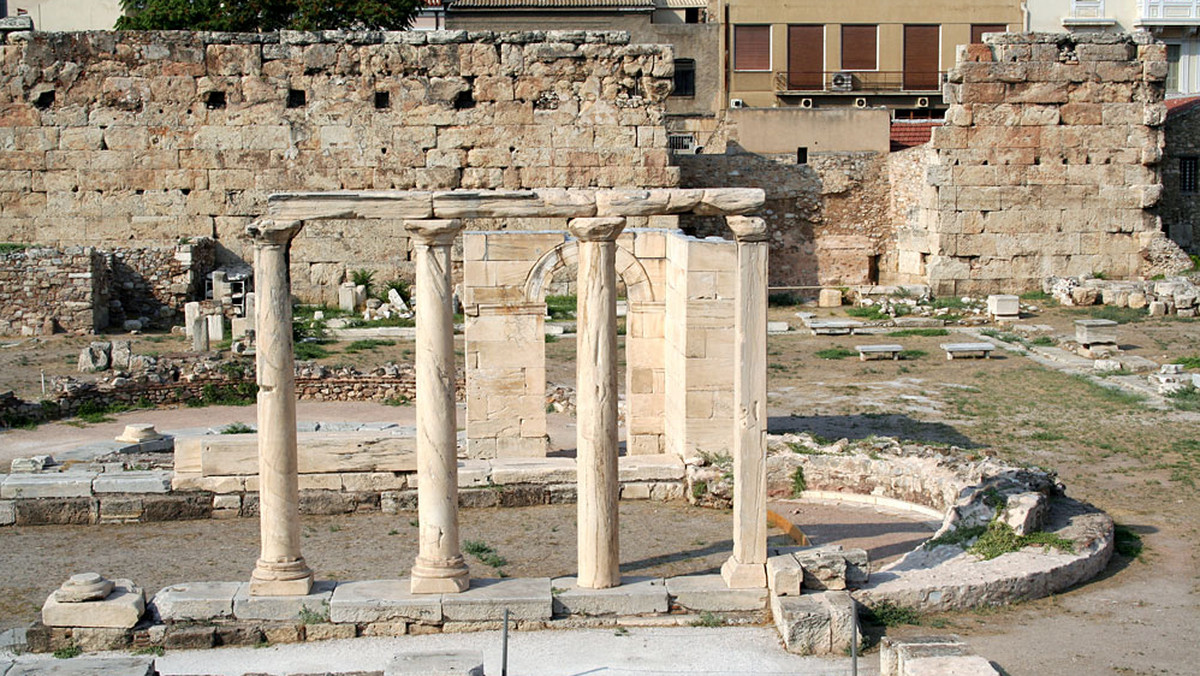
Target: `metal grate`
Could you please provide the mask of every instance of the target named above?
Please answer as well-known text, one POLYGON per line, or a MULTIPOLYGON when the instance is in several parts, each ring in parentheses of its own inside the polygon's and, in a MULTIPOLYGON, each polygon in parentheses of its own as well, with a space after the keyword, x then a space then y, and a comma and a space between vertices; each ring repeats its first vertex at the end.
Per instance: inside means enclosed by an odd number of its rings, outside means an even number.
POLYGON ((1179 169, 1180 191, 1184 193, 1193 193, 1197 192, 1198 186, 1198 168, 1200 168, 1200 158, 1194 157, 1181 157, 1179 160, 1179 169))
POLYGON ((678 152, 694 152, 696 144, 696 139, 694 134, 673 134, 667 136, 668 146, 670 150, 678 152))

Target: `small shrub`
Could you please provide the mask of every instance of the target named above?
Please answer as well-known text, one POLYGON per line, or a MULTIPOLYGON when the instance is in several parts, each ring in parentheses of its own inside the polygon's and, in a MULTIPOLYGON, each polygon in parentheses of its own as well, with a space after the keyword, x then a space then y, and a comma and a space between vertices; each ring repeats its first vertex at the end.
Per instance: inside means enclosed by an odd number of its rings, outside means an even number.
POLYGON ((253 433, 254 429, 249 425, 239 422, 235 422, 225 426, 220 433, 223 435, 229 435, 253 433))
POLYGON ((1114 544, 1116 552, 1122 556, 1130 558, 1135 558, 1139 557, 1143 550, 1143 545, 1141 537, 1126 525, 1120 524, 1116 524, 1114 532, 1114 544))
POLYGON ((792 484, 792 498, 799 498, 807 488, 806 480, 803 468, 798 466, 794 470, 791 476, 792 484))
POLYGON ((401 396, 385 399, 382 403, 388 406, 407 406, 410 402, 408 397, 403 395, 399 395, 401 396))
POLYGON ((389 295, 389 291, 394 290, 398 293, 403 301, 411 307, 411 290, 409 282, 400 278, 396 278, 386 283, 380 293, 379 300, 385 303, 390 302, 389 295))
POLYGON ((991 560, 1004 554, 1018 551, 1028 546, 1040 545, 1044 548, 1055 548, 1071 554, 1074 550, 1074 543, 1055 534, 1040 531, 1020 536, 1008 525, 994 518, 988 525, 983 533, 966 551, 985 560, 991 560))
POLYGON ((723 626, 724 622, 723 618, 715 613, 708 611, 703 611, 699 617, 690 622, 690 626, 697 627, 708 627, 710 628, 723 626))
POLYGON ((964 309, 968 307, 967 303, 963 301, 961 297, 944 297, 933 299, 930 304, 932 308, 939 309, 945 308, 948 309, 964 309))
POLYGON ((888 627, 894 627, 902 625, 920 625, 920 614, 914 609, 901 606, 886 601, 867 609, 867 621, 873 624, 888 627))
POLYGON ((321 611, 316 611, 307 607, 302 607, 298 614, 298 618, 301 623, 306 625, 311 624, 320 624, 329 622, 329 611, 327 606, 321 611))
POLYGON ((883 313, 879 306, 873 306, 850 307, 846 309, 846 314, 852 317, 856 317, 873 321, 885 319, 887 315, 883 313))
POLYGON ((363 286, 366 292, 365 296, 369 297, 373 295, 373 282, 376 272, 366 269, 357 269, 350 272, 351 282, 356 286, 363 286))
POLYGON ((829 360, 838 360, 858 355, 856 351, 841 347, 820 350, 814 354, 817 358, 829 360))
POLYGON ((484 564, 496 569, 500 569, 508 563, 506 559, 498 554, 493 548, 482 541, 466 540, 463 544, 462 548, 464 552, 471 555, 484 564))
POLYGON ((82 403, 76 411, 76 417, 84 422, 92 424, 115 421, 111 414, 129 410, 128 406, 123 404, 109 403, 104 403, 94 400, 89 400, 82 403))
POLYGON ((909 328, 890 332, 887 336, 900 338, 903 337, 932 337, 949 335, 949 330, 942 328, 909 328))
POLYGON ((1049 336, 1039 336, 1029 341, 1029 345, 1038 346, 1051 347, 1057 344, 1053 338, 1049 336))
POLYGON ((773 307, 787 307, 799 305, 803 303, 803 299, 799 295, 792 292, 780 292, 778 293, 772 293, 768 295, 768 306, 773 307))
POLYGON ((544 342, 550 344, 559 342, 560 338, 556 335, 548 333, 544 335, 544 342))
POLYGON ((1088 311, 1091 317, 1097 319, 1106 319, 1115 321, 1119 324, 1133 323, 1138 322, 1144 319, 1148 316, 1145 310, 1124 307, 1108 306, 1107 305, 1093 308, 1088 311))
POLYGON ((957 528, 927 541, 923 544, 923 548, 928 550, 938 546, 947 545, 963 546, 981 536, 986 530, 986 526, 972 526, 974 527, 957 528))
POLYGON ((68 659, 76 657, 82 654, 82 649, 78 646, 73 645, 55 650, 52 654, 54 658, 61 659, 68 659))

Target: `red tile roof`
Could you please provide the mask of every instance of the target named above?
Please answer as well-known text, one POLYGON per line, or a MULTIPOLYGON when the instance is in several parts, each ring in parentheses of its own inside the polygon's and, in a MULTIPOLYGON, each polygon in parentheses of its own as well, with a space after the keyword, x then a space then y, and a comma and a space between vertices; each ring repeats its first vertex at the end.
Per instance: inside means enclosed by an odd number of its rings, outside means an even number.
POLYGON ((922 145, 930 141, 933 127, 943 125, 942 120, 932 121, 922 121, 918 122, 898 120, 891 123, 890 132, 891 150, 895 151, 922 145))
POLYGON ((1167 108, 1167 113, 1168 117, 1172 117, 1176 115, 1182 114, 1195 108, 1200 105, 1200 96, 1192 96, 1190 97, 1179 97, 1166 99, 1164 102, 1167 108))

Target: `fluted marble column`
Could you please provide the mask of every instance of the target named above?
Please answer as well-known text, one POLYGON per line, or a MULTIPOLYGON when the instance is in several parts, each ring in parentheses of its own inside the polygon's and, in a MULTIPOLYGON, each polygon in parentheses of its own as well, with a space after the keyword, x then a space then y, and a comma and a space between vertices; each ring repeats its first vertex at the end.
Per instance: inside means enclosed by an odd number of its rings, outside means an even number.
POLYGON ((299 500, 292 317, 288 251, 292 240, 302 227, 302 221, 276 221, 265 219, 251 223, 246 229, 254 244, 254 267, 257 297, 256 314, 256 360, 259 391, 257 395, 261 553, 250 581, 250 595, 261 596, 302 595, 309 593, 314 577, 300 552, 299 500))
POLYGON ((734 441, 733 554, 721 568, 722 577, 730 588, 766 587, 767 534, 766 481, 767 386, 766 367, 768 245, 765 220, 756 217, 730 216, 725 219, 737 241, 737 268, 738 284, 736 296, 734 378, 734 441))
POLYGON ((463 226, 460 220, 410 220, 405 227, 413 238, 416 264, 416 391, 419 551, 411 573, 411 593, 451 593, 464 591, 469 585, 469 571, 460 550, 458 520, 455 390, 456 375, 453 336, 453 312, 451 282, 451 245, 463 226))
POLYGON ((616 296, 616 239, 626 225, 623 217, 604 218, 576 218, 569 222, 568 229, 578 240, 577 390, 578 570, 577 583, 579 587, 599 589, 620 585, 618 504, 619 494, 618 474, 616 296))

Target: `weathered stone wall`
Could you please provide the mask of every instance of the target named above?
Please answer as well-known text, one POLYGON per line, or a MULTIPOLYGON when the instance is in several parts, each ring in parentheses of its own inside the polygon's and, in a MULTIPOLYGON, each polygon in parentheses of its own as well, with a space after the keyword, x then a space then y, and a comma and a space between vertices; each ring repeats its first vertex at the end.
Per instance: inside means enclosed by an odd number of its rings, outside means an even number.
POLYGON ((1189 158, 1193 161, 1200 161, 1200 107, 1193 106, 1169 115, 1165 127, 1166 143, 1161 171, 1164 189, 1158 212, 1162 220, 1164 230, 1174 242, 1191 253, 1200 253, 1200 233, 1197 226, 1200 221, 1200 191, 1183 192, 1180 182, 1180 166, 1182 158, 1189 158))
POLYGON ((92 247, 72 247, 64 250, 33 248, 0 255, 0 335, 35 335, 59 330, 87 332, 107 325, 109 302, 109 272, 104 256, 92 247))
POLYGON ((109 315, 111 325, 119 327, 126 319, 141 319, 160 326, 174 322, 177 314, 182 314, 184 303, 203 298, 205 287, 205 276, 215 268, 215 248, 212 239, 202 237, 175 246, 129 249, 125 248, 115 249, 107 254, 107 263, 111 273, 112 286, 109 315))
MULTIPOLYGON (((837 153, 810 153, 807 164, 798 166, 796 155, 739 154, 679 156, 682 187, 721 186, 761 187, 767 192, 767 201, 760 213, 767 221, 771 239, 770 284, 774 286, 831 286, 872 283, 874 271, 873 257, 883 254, 892 238, 892 219, 889 212, 888 157, 871 152, 837 153)), ((685 231, 696 236, 729 236, 722 218, 684 217, 680 222, 685 231)))
MULTIPOLYGON (((212 236, 222 256, 249 259, 247 246, 238 239, 247 223, 265 212, 270 192, 303 190, 675 186, 679 170, 670 166, 662 117, 674 64, 669 46, 628 45, 628 34, 611 32, 468 33, 464 32, 408 32, 225 34, 173 32, 9 33, 0 57, 0 240, 48 245, 161 246, 184 237, 212 236)), ((347 268, 376 268, 380 280, 411 273, 401 223, 381 221, 368 230, 333 220, 310 229, 293 250, 293 290, 301 297, 319 296, 320 286, 339 283, 347 268)))
POLYGON ((1163 192, 1158 170, 1164 142, 1163 84, 1167 71, 1165 46, 1151 43, 1149 35, 1033 34, 993 34, 984 43, 963 47, 944 93, 949 106, 946 126, 934 128, 926 189, 917 223, 908 223, 897 244, 901 277, 926 278, 937 295, 1032 290, 1048 275, 1102 273, 1118 279, 1145 274, 1163 239, 1158 218, 1152 212, 1163 192))

